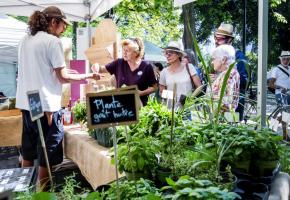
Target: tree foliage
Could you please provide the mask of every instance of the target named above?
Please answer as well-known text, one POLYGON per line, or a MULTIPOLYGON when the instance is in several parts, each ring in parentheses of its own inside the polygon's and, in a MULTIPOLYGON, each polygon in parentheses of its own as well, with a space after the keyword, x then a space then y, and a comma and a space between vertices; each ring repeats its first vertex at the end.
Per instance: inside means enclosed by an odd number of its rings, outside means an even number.
POLYGON ((170 40, 180 38, 181 36, 181 30, 179 25, 179 21, 180 11, 173 7, 173 1, 163 0, 123 0, 115 9, 115 20, 117 23, 118 28, 121 33, 123 37, 140 37, 159 45, 162 46, 166 45, 170 40))
MULTIPOLYGON (((192 12, 191 14, 194 19, 195 26, 193 31, 196 35, 199 42, 209 42, 209 36, 214 32, 221 22, 225 22, 233 24, 235 27, 235 36, 234 47, 241 49, 241 43, 243 28, 243 22, 244 14, 243 16, 244 1, 238 0, 198 0, 187 5, 187 7, 191 7, 192 12)), ((277 63, 277 57, 281 50, 282 49, 286 50, 290 48, 289 32, 290 28, 289 24, 290 20, 290 11, 289 13, 290 5, 289 0, 270 0, 269 13, 269 63, 272 64, 277 63)), ((258 35, 258 0, 247 0, 246 44, 252 44, 253 51, 257 51, 258 35)), ((183 18, 186 15, 182 15, 183 18)))

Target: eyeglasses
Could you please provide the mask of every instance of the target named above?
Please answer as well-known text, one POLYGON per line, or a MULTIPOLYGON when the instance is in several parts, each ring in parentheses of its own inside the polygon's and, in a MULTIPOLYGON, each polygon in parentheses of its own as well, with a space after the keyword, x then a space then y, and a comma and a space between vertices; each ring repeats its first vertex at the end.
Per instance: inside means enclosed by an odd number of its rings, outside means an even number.
POLYGON ((212 57, 211 60, 212 61, 216 60, 218 58, 216 57, 212 57))
POLYGON ((165 57, 166 56, 170 56, 176 53, 175 51, 167 50, 165 51, 164 52, 165 57))
POLYGON ((223 37, 220 37, 214 36, 214 39, 217 41, 223 41, 227 38, 223 37))

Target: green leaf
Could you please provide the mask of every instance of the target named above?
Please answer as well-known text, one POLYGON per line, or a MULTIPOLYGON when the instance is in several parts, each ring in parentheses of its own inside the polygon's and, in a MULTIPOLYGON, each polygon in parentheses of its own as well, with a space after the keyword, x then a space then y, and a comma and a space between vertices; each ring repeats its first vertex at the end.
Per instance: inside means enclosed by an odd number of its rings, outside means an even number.
POLYGON ((145 162, 143 157, 138 157, 137 162, 138 169, 141 171, 142 170, 143 170, 145 162))
POLYGON ((243 152, 243 148, 239 147, 240 148, 236 148, 235 151, 235 155, 238 155, 242 153, 243 152))
POLYGON ((43 192, 38 192, 40 193, 36 193, 32 196, 32 200, 57 200, 56 194, 55 193, 43 192))
POLYGON ((176 184, 172 179, 167 177, 166 180, 167 184, 173 187, 177 186, 176 185, 176 184))
POLYGON ((93 193, 89 193, 89 194, 86 198, 86 200, 102 200, 102 199, 99 192, 91 192, 93 193))

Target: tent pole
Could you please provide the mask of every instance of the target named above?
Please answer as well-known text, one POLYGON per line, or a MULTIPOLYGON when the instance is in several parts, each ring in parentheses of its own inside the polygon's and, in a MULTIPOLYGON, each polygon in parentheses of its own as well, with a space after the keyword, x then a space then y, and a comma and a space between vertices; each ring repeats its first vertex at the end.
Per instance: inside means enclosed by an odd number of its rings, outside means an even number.
POLYGON ((267 94, 266 81, 266 77, 268 62, 268 8, 268 0, 259 0, 258 5, 258 106, 257 108, 258 112, 258 116, 261 116, 261 120, 260 123, 261 127, 265 127, 266 125, 266 104, 267 94))
POLYGON ((87 29, 88 35, 88 49, 91 45, 91 32, 90 23, 90 19, 87 19, 86 22, 87 29))

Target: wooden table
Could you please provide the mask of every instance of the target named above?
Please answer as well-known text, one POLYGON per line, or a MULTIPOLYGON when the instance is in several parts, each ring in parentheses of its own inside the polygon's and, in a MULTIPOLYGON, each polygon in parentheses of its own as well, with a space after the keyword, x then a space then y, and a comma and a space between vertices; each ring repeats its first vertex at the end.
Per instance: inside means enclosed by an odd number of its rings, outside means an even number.
POLYGON ((10 110, 0 111, 0 146, 20 146, 21 144, 22 130, 22 115, 19 109, 12 109, 14 110, 10 110))
MULTIPOLYGON (((111 164, 111 158, 109 155, 109 148, 101 147, 103 146, 98 145, 97 141, 88 135, 87 131, 82 131, 80 127, 75 125, 73 126, 65 126, 64 146, 65 156, 70 159, 77 164, 83 176, 85 177, 92 187, 94 189, 101 185, 109 183, 116 180, 115 165, 111 164)), ((121 177, 121 175, 118 176, 121 177)))

